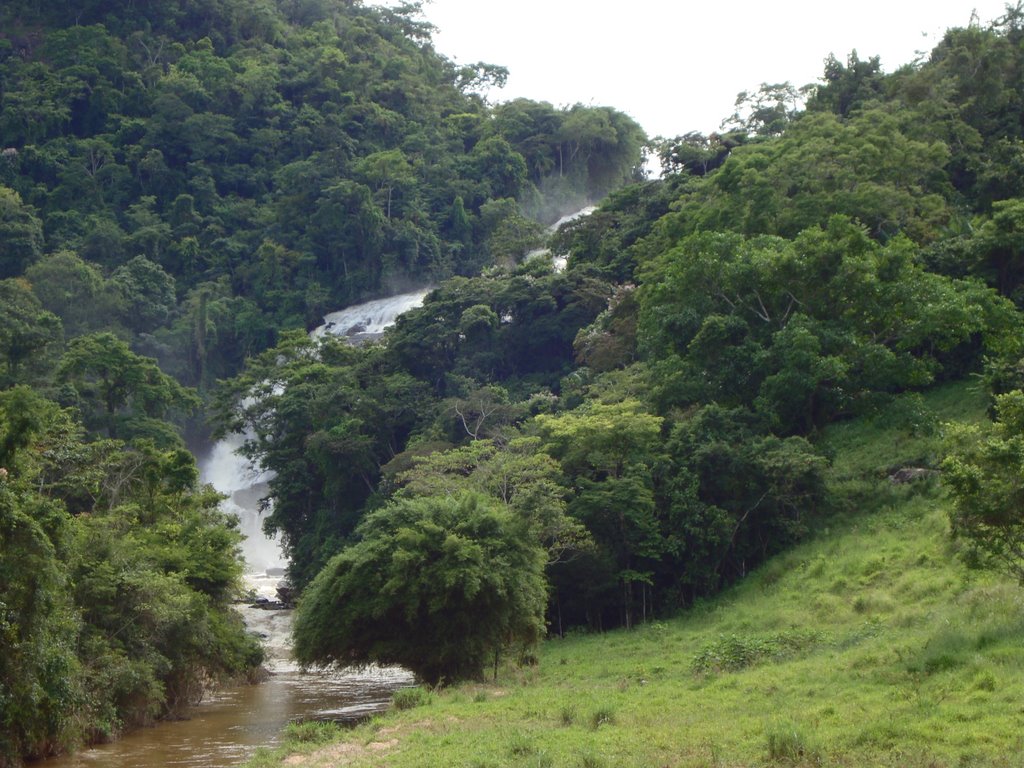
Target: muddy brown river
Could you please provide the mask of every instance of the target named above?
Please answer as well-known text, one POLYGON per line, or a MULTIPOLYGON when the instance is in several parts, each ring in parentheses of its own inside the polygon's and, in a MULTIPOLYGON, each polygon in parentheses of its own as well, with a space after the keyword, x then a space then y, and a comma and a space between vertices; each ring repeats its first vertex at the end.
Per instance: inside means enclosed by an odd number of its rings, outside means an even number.
MULTIPOLYGON (((41 768, 163 768, 167 766, 189 766, 195 768, 218 768, 242 764, 260 747, 273 747, 280 739, 282 730, 289 722, 307 720, 356 721, 387 707, 395 689, 412 684, 412 675, 399 668, 377 668, 304 674, 289 658, 290 611, 270 611, 246 607, 240 608, 250 628, 265 636, 270 678, 261 684, 232 687, 213 693, 191 711, 189 719, 162 723, 130 734, 113 743, 82 750, 77 754, 36 763, 41 768)), ((272 591, 276 577, 249 577, 262 592, 272 591)))

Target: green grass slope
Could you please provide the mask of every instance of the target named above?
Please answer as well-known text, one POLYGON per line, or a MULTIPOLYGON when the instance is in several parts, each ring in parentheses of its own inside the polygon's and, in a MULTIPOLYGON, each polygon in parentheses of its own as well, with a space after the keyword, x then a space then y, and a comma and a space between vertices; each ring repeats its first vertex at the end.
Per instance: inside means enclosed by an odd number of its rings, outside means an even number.
POLYGON ((365 766, 580 766, 760 766, 781 765, 880 766, 1024 766, 1024 589, 999 574, 964 567, 948 535, 947 502, 934 479, 895 488, 886 477, 897 467, 935 465, 944 421, 984 419, 983 398, 962 383, 898 402, 879 417, 838 426, 821 441, 833 458, 832 481, 849 501, 809 542, 771 561, 732 590, 673 619, 650 623, 636 630, 548 640, 536 667, 505 670, 494 684, 464 686, 428 695, 402 697, 407 707, 344 734, 316 724, 293 727, 288 748, 259 755, 250 765, 365 766))

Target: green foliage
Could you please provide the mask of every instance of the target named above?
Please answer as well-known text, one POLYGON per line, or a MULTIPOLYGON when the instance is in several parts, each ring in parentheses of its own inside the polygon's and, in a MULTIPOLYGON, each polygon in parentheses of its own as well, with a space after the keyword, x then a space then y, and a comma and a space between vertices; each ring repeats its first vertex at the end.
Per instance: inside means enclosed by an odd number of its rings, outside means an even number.
POLYGON ((950 217, 950 185, 941 169, 950 157, 946 144, 933 138, 916 138, 893 116, 880 109, 859 113, 845 121, 826 113, 807 114, 794 122, 784 134, 775 139, 736 147, 721 167, 677 203, 680 212, 667 216, 663 224, 679 234, 703 231, 735 231, 746 235, 773 234, 790 237, 809 227, 824 226, 833 215, 845 215, 865 226, 871 236, 885 241, 902 232, 918 243, 935 240, 950 217), (893 155, 901 158, 899 165, 888 162, 893 155))
POLYGON ((665 402, 679 404, 708 401, 753 406, 768 417, 774 429, 783 432, 805 432, 872 399, 873 394, 926 385, 946 367, 956 373, 978 365, 979 335, 997 354, 1010 343, 1018 320, 1007 303, 976 284, 928 273, 914 263, 914 248, 904 239, 881 246, 867 238, 862 229, 837 216, 823 229, 805 230, 793 241, 765 237, 747 238, 729 234, 700 234, 686 238, 648 267, 640 295, 640 335, 642 348, 652 360, 665 402))
POLYGON ((283 736, 289 742, 296 744, 311 744, 315 745, 327 743, 337 737, 340 730, 339 725, 329 722, 307 721, 299 723, 289 723, 285 728, 283 736))
POLYGON ((295 627, 295 655, 304 664, 402 663, 429 684, 481 677, 486 666, 497 661, 503 649, 533 646, 543 634, 544 586, 542 576, 543 552, 528 536, 523 526, 501 509, 478 496, 466 495, 456 498, 428 498, 399 501, 367 516, 359 527, 360 540, 334 557, 306 590, 299 605, 295 627))
POLYGON ((774 84, 762 83, 757 92, 751 93, 745 91, 738 94, 735 102, 736 112, 722 122, 722 127, 755 139, 761 139, 780 136, 785 132, 790 123, 800 112, 799 108, 803 93, 788 82, 774 84))
POLYGON ((813 648, 822 641, 821 633, 814 630, 794 630, 762 637, 746 637, 735 635, 721 638, 703 647, 693 658, 691 668, 695 674, 715 674, 723 672, 733 672, 763 663, 781 660, 813 648))
POLYGON ((4 364, 3 376, 0 380, 0 388, 4 388, 33 379, 46 369, 48 360, 57 350, 63 336, 60 319, 44 309, 25 281, 20 279, 5 279, 0 282, 0 352, 3 356, 4 364))
POLYGON ((615 710, 609 706, 601 706, 594 710, 589 717, 589 724, 592 729, 596 730, 602 726, 613 725, 616 721, 615 710))
POLYGON ((18 192, 5 186, 0 186, 0 278, 7 278, 19 276, 25 268, 36 260, 42 252, 43 236, 42 224, 30 208, 24 204, 18 192))
POLYGON ((111 285, 106 281, 98 268, 81 259, 74 253, 65 251, 47 255, 27 269, 24 276, 44 308, 61 319, 67 338, 116 327, 118 299, 111 285))
POLYGON ((782 438, 764 434, 756 420, 743 410, 731 410, 708 404, 674 426, 666 448, 671 457, 663 490, 667 533, 666 550, 672 553, 673 576, 680 588, 694 595, 702 595, 744 575, 767 556, 799 541, 822 511, 828 499, 824 478, 826 460, 806 441, 798 437, 782 438))
POLYGON ((822 85, 815 89, 807 105, 809 111, 830 111, 841 117, 845 118, 862 109, 872 101, 883 98, 884 80, 881 70, 881 62, 878 55, 862 61, 855 50, 849 54, 845 66, 831 54, 826 59, 822 85))
POLYGON ((59 505, 37 497, 17 486, 7 474, 0 478, 0 578, 4 585, 0 606, 0 764, 15 764, 23 756, 41 756, 74 744, 79 737, 75 713, 80 712, 85 691, 75 644, 79 621, 69 597, 67 569, 61 559, 61 550, 66 544, 69 524, 59 505))
POLYGON ((652 565, 666 549, 658 521, 651 471, 660 460, 660 432, 662 419, 646 411, 636 399, 617 403, 589 402, 577 409, 558 415, 539 415, 535 421, 549 452, 559 460, 564 470, 573 480, 575 493, 569 505, 569 513, 582 523, 615 564, 615 579, 621 584, 623 620, 627 627, 632 624, 637 607, 634 592, 638 585, 642 612, 646 587, 650 582, 652 565))
POLYGON ((179 713, 197 700, 212 679, 246 674, 261 661, 261 651, 230 606, 241 572, 236 524, 216 509, 220 499, 210 491, 197 491, 194 458, 181 448, 159 449, 151 442, 83 441, 83 428, 65 411, 23 385, 0 393, 0 577, 5 585, 0 605, 0 714, 3 719, 0 762, 14 765, 25 757, 41 757, 70 748, 84 740, 111 738, 123 729, 179 713))
POLYGON ((137 256, 117 269, 111 277, 111 282, 121 295, 122 307, 121 319, 129 327, 138 332, 150 332, 166 324, 176 306, 174 279, 158 265, 141 256, 137 256))
POLYGON ((389 344, 398 364, 418 378, 431 384, 439 394, 447 394, 450 372, 482 383, 530 381, 535 389, 546 383, 552 389, 571 366, 573 341, 582 326, 589 324, 605 306, 611 287, 605 282, 584 274, 549 273, 531 276, 528 265, 511 274, 497 274, 469 279, 453 278, 428 295, 423 307, 404 314, 389 333, 389 344))
MULTIPOLYGON (((481 493, 504 504, 510 512, 525 523, 534 539, 547 550, 549 565, 574 556, 589 545, 589 532, 579 522, 566 514, 565 494, 560 464, 540 450, 540 439, 518 436, 507 440, 475 440, 464 446, 411 457, 412 467, 395 471, 396 497, 407 498, 438 496, 456 496, 469 490, 481 493)), ((398 456, 393 471, 403 464, 398 456)))
POLYGON ((497 106, 494 110, 494 130, 507 141, 521 157, 530 182, 549 194, 541 206, 541 218, 554 221, 561 212, 575 210, 583 200, 598 200, 627 181, 635 179, 641 148, 645 142, 643 131, 637 123, 621 112, 605 107, 588 107, 578 104, 567 110, 557 110, 548 103, 519 98, 497 106))
POLYGON ((149 432, 148 428, 174 408, 188 410, 199 404, 196 396, 161 371, 154 360, 136 355, 127 344, 108 332, 79 337, 71 341, 62 359, 58 374, 62 380, 72 386, 85 413, 86 424, 95 429, 103 428, 109 437, 117 437, 119 433, 167 435, 164 431, 149 432))
POLYGON ((971 552, 992 558, 1024 584, 1024 516, 1021 511, 1024 491, 1022 458, 1024 445, 1024 392, 1016 391, 996 396, 996 423, 991 425, 960 425, 948 430, 948 453, 942 465, 944 482, 955 503, 950 517, 954 535, 965 540, 972 548, 971 552))
POLYGON ((421 686, 398 689, 392 696, 392 706, 397 710, 405 710, 427 705, 431 702, 431 694, 427 689, 421 686))

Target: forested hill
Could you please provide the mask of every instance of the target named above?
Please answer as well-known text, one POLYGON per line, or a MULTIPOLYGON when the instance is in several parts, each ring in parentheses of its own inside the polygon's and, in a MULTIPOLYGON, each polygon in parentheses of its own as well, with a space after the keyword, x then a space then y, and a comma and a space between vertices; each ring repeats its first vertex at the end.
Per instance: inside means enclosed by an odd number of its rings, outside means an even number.
POLYGON ((490 64, 457 65, 436 53, 416 3, 389 11, 342 0, 173 0, 169 2, 33 2, 13 0, 0 6, 0 279, 25 277, 43 308, 61 318, 65 338, 111 328, 183 383, 202 387, 237 371, 246 356, 272 345, 279 329, 317 325, 324 313, 364 298, 514 260, 536 244, 540 226, 633 178, 645 137, 634 121, 610 107, 560 108, 523 99, 491 109, 477 91, 504 81, 506 70, 490 64))
POLYGON ((921 393, 939 383, 972 376, 991 398, 998 425, 960 430, 948 453, 917 455, 911 474, 933 476, 940 467, 958 502, 952 526, 978 564, 991 559, 1021 570, 1019 443, 1021 390, 1024 202, 1018 196, 1022 179, 1022 13, 1018 8, 994 25, 950 30, 926 61, 885 74, 878 59, 829 59, 820 84, 802 92, 787 85, 768 85, 739 99, 737 113, 719 135, 689 134, 660 143, 665 176, 616 191, 594 214, 562 228, 555 247, 570 255, 564 274, 537 262, 444 283, 372 348, 320 347, 296 335, 262 356, 225 390, 225 424, 250 429, 249 454, 274 471, 268 527, 282 533, 296 587, 306 589, 296 626, 297 651, 306 662, 397 661, 432 681, 478 675, 504 651, 523 653, 544 629, 624 627, 683 608, 738 580, 836 515, 849 516, 877 504, 878 476, 830 483, 829 453, 818 444, 824 427, 859 416, 932 428, 919 406, 921 393), (252 396, 240 414, 233 407, 243 395, 252 396))
POLYGON ((493 108, 478 94, 507 76, 499 65, 458 65, 435 53, 416 4, 386 11, 343 0, 144 0, 133 2, 4 0, 0 16, 0 766, 13 765, 182 713, 212 682, 254 674, 262 653, 230 606, 241 590, 238 523, 218 511, 219 496, 198 484, 195 460, 185 448, 178 427, 193 418, 216 379, 237 374, 246 359, 320 322, 323 313, 366 297, 515 263, 539 242, 546 223, 634 178, 646 137, 634 121, 609 107, 567 108, 522 99, 493 108))
POLYGON ((972 564, 1024 569, 1019 499, 1024 498, 1024 325, 1024 10, 1012 8, 998 24, 950 30, 926 61, 885 73, 877 59, 828 60, 821 83, 802 93, 783 83, 742 96, 726 130, 660 142, 664 178, 634 183, 644 136, 633 120, 608 107, 559 109, 525 99, 490 107, 478 92, 506 75, 494 65, 459 66, 437 55, 414 4, 386 11, 339 0, 178 0, 124 4, 4 2, 0 25, 0 584, 0 766, 174 714, 216 677, 244 675, 260 658, 228 606, 238 582, 237 534, 198 479, 176 429, 213 389, 220 431, 248 430, 247 454, 270 471, 268 529, 281 533, 299 603, 295 649, 305 663, 401 662, 431 683, 478 676, 505 657, 527 662, 544 631, 626 627, 685 608, 735 582, 836 515, 851 518, 878 503, 879 476, 833 477, 821 431, 854 416, 901 424, 915 434, 937 429, 919 395, 937 383, 972 376, 985 391, 996 423, 958 427, 950 445, 914 455, 911 475, 941 470, 954 500, 952 526, 972 564), (305 334, 324 310, 399 286, 438 285, 378 343, 357 347, 305 334), (523 258, 558 211, 616 189, 593 215, 562 229, 555 241, 569 267, 523 258))

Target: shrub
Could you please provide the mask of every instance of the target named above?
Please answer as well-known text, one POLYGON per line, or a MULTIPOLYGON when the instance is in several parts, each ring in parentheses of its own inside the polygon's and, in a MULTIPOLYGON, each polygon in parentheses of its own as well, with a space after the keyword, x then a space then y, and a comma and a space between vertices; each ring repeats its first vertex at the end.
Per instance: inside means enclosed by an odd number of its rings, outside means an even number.
POLYGON ((483 677, 484 667, 496 662, 501 651, 509 647, 528 648, 543 636, 546 595, 543 572, 544 553, 519 521, 496 503, 473 494, 457 498, 431 497, 401 500, 366 516, 358 529, 362 540, 335 556, 307 589, 297 609, 294 632, 296 657, 304 664, 359 663, 402 664, 430 684, 483 677))
POLYGON ((613 708, 606 706, 601 706, 592 713, 590 719, 590 726, 595 730, 604 725, 611 725, 615 723, 615 714, 613 708))
POLYGON ((735 671, 756 665, 766 660, 775 660, 789 657, 813 646, 821 641, 821 633, 811 630, 795 630, 770 636, 756 637, 742 637, 735 635, 724 637, 706 646, 696 654, 691 665, 692 670, 698 674, 706 674, 728 671, 735 671))
POLYGON ((307 721, 299 723, 291 723, 286 726, 284 734, 287 742, 317 745, 329 742, 336 738, 340 731, 339 726, 331 722, 313 721, 307 721))
POLYGON ((783 721, 769 724, 766 728, 766 737, 768 756, 771 761, 795 764, 808 764, 817 765, 821 763, 821 758, 819 750, 809 743, 809 739, 799 727, 790 722, 783 721))
POLYGON ((431 700, 431 695, 428 690, 420 686, 399 689, 392 694, 392 704, 396 710, 406 710, 429 704, 431 700))

